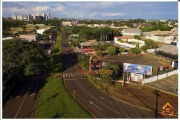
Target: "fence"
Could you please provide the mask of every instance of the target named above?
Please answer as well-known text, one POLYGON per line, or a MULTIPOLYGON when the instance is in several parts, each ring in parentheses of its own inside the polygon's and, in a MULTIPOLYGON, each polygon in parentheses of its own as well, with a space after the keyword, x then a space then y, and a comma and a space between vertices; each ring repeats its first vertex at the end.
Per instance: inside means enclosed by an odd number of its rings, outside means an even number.
POLYGON ((178 70, 176 70, 166 73, 156 76, 150 78, 144 79, 144 83, 147 83, 159 80, 160 79, 167 78, 165 77, 171 76, 175 74, 178 74, 178 70))

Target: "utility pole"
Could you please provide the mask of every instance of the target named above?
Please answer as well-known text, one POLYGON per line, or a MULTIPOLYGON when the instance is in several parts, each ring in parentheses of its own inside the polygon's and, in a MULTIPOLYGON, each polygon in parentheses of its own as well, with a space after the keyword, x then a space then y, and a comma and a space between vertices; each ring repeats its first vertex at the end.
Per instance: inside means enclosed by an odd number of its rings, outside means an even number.
POLYGON ((159 96, 159 91, 158 90, 154 90, 154 94, 156 95, 156 105, 155 114, 155 118, 158 118, 158 98, 160 95, 159 96))

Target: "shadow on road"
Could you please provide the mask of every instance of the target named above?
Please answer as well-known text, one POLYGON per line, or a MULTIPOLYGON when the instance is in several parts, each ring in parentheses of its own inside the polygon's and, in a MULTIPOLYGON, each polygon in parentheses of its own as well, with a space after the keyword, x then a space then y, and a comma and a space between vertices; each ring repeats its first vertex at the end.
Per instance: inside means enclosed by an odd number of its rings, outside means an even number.
POLYGON ((25 118, 29 115, 36 111, 37 109, 50 100, 56 97, 57 95, 58 97, 59 92, 58 92, 53 95, 47 98, 46 101, 45 101, 39 105, 33 110, 27 114, 23 117, 21 118, 25 118))

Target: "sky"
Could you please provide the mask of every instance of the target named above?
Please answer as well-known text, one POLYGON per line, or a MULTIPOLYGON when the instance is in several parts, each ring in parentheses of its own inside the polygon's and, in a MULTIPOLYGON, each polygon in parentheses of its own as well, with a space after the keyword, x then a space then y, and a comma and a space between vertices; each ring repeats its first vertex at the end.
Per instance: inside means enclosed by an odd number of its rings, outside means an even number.
POLYGON ((112 1, 100 2, 92 2, 84 1, 74 2, 76 1, 68 2, 42 2, 44 1, 36 2, 30 1, 26 2, 20 1, 22 2, 14 2, 2 1, 2 17, 12 17, 12 15, 16 15, 16 16, 28 14, 35 14, 50 13, 51 18, 53 17, 62 18, 66 18, 87 19, 137 19, 137 18, 154 20, 165 19, 172 19, 177 20, 178 18, 178 2, 136 2, 126 2, 118 1, 110 2, 112 1))

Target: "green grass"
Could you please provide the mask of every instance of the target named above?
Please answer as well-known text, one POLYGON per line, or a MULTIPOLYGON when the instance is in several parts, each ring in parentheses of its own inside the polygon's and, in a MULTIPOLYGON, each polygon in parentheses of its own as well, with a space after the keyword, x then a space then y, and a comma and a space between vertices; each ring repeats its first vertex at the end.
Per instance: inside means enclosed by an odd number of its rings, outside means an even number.
MULTIPOLYGON (((26 31, 27 31, 31 30, 36 29, 34 25, 26 25, 26 31)), ((17 31, 23 31, 22 27, 13 27, 15 28, 10 28, 12 32, 13 30, 14 32, 17 31)), ((45 26, 39 26, 38 30, 39 29, 44 29, 53 27, 54 26, 49 26, 43 25, 45 26)))
POLYGON ((46 80, 47 82, 44 87, 42 92, 41 97, 39 101, 37 110, 35 116, 35 118, 90 118, 90 116, 75 100, 69 93, 64 86, 63 82, 61 78, 49 78, 46 80), (55 88, 55 92, 54 90, 55 88))
POLYGON ((54 48, 53 53, 51 58, 53 59, 53 66, 50 67, 49 76, 46 80, 45 86, 43 87, 41 95, 38 103, 37 108, 35 115, 35 118, 91 118, 91 115, 72 97, 65 87, 62 80, 61 76, 59 77, 53 77, 52 75, 56 76, 57 75, 61 74, 61 70, 62 66, 61 61, 62 63, 61 48, 61 35, 58 35, 54 48))

